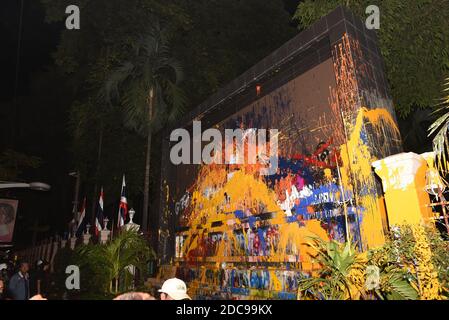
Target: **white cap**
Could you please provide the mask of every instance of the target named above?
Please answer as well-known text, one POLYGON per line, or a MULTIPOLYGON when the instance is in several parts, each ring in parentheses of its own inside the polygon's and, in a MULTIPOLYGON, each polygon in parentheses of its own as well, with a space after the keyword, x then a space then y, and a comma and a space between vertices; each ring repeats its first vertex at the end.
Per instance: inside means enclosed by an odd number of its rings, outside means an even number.
POLYGON ((0 263, 0 271, 4 269, 7 269, 7 264, 6 263, 2 263, 1 265, 0 263))
POLYGON ((187 288, 185 282, 177 278, 172 278, 167 280, 163 283, 162 288, 158 291, 162 293, 168 294, 172 299, 177 300, 191 299, 187 294, 187 288))

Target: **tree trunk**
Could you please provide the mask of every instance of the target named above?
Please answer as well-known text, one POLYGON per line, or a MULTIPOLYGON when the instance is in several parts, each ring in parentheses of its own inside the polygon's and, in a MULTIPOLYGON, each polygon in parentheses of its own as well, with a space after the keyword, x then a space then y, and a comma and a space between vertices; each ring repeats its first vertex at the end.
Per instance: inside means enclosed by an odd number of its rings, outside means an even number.
MULTIPOLYGON (((143 206, 142 217, 142 229, 144 233, 147 233, 148 229, 149 200, 150 175, 151 148, 152 132, 150 127, 147 134, 146 155, 145 169, 144 184, 143 206)), ((154 95, 154 91, 151 87, 149 95, 149 108, 148 112, 149 116, 149 122, 151 122, 153 113, 154 95)))
POLYGON ((95 219, 96 211, 98 203, 97 204, 98 198, 98 173, 100 169, 101 157, 102 151, 103 133, 103 131, 104 133, 102 121, 100 124, 99 140, 98 145, 97 161, 95 174, 94 191, 93 189, 92 205, 91 222, 91 226, 95 226, 95 219))

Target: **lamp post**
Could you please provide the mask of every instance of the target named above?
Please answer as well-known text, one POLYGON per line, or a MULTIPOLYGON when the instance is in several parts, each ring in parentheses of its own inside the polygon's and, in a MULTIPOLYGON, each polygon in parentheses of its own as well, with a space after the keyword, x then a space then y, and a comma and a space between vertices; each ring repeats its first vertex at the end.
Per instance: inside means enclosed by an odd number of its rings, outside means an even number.
POLYGON ((51 186, 45 183, 39 182, 32 182, 28 183, 24 182, 17 182, 1 181, 0 184, 0 189, 24 188, 28 188, 32 190, 41 191, 49 191, 51 188, 51 186))

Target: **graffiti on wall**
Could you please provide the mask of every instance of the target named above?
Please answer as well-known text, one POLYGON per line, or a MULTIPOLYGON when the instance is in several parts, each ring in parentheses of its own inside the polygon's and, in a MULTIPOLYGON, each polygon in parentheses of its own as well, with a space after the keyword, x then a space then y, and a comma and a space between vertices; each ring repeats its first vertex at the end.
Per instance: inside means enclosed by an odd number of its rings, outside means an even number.
MULTIPOLYGON (((214 164, 197 166, 190 183, 177 195, 171 212, 176 215, 177 225, 175 260, 179 266, 179 276, 187 280, 197 296, 210 296, 213 291, 223 296, 238 298, 295 298, 298 280, 302 277, 311 275, 319 266, 313 261, 314 251, 308 244, 313 237, 355 242, 361 250, 382 244, 384 240, 384 220, 383 199, 371 167, 372 161, 395 152, 401 141, 391 107, 383 96, 372 103, 377 92, 361 86, 360 72, 365 69, 363 76, 369 77, 371 71, 362 64, 361 51, 356 42, 346 36, 333 49, 333 57, 299 76, 249 105, 215 126, 220 129, 274 128, 279 130, 279 165, 276 173, 269 176, 261 176, 256 165, 214 164)), ((177 171, 177 181, 189 180, 182 169, 177 171)), ((166 185, 167 203, 170 186, 166 185)))

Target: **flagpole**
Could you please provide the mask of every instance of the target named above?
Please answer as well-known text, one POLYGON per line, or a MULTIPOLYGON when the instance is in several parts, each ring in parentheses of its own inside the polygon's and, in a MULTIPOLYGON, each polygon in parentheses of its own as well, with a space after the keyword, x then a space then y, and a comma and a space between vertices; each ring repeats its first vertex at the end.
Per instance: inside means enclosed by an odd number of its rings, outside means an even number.
POLYGON ((113 219, 113 221, 111 231, 111 240, 113 238, 114 234, 114 226, 115 224, 113 219))

